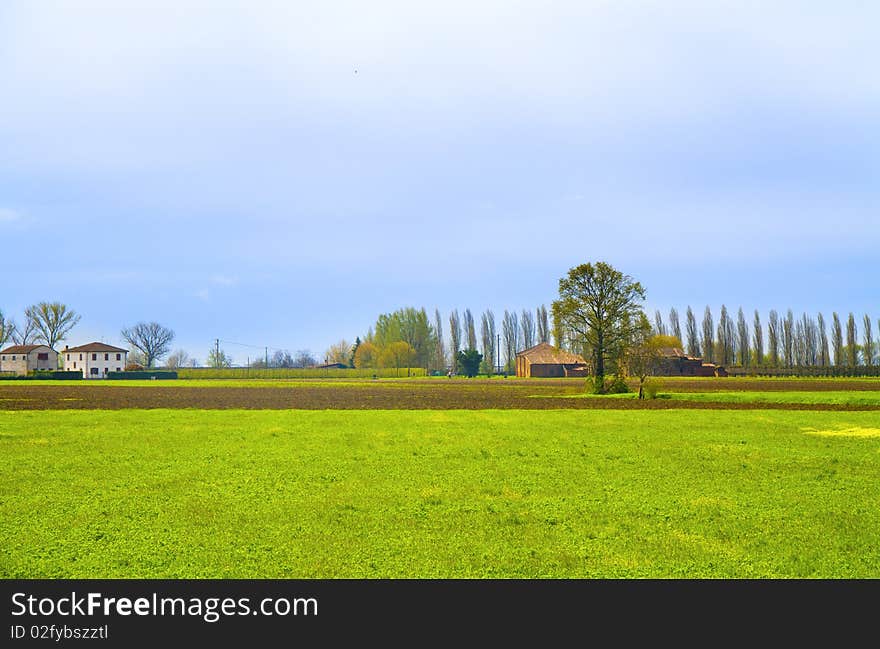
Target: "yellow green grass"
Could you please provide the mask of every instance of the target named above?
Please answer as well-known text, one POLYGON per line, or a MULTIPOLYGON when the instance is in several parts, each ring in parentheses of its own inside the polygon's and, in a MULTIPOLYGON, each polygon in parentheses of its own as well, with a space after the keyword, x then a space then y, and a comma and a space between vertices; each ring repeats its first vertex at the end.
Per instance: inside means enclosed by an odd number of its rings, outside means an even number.
POLYGON ((124 410, 0 412, 0 577, 173 577, 291 578, 380 577, 743 577, 880 578, 880 436, 880 412, 686 411, 262 411, 124 410))

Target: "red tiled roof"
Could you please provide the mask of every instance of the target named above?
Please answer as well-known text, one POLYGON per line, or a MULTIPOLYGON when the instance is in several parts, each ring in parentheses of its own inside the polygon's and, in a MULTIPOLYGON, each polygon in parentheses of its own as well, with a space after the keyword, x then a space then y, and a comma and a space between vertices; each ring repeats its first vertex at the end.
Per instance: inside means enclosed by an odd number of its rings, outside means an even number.
POLYGON ((540 343, 540 344, 520 352, 515 355, 518 357, 522 356, 528 359, 531 364, 585 364, 586 362, 582 356, 558 349, 547 343, 540 343))
POLYGON ((75 352, 123 352, 127 353, 128 350, 116 347, 99 342, 93 342, 77 347, 65 348, 62 353, 75 352))
POLYGON ((38 348, 44 347, 52 350, 48 346, 40 344, 41 345, 18 345, 12 346, 0 351, 0 353, 7 354, 28 354, 38 348))

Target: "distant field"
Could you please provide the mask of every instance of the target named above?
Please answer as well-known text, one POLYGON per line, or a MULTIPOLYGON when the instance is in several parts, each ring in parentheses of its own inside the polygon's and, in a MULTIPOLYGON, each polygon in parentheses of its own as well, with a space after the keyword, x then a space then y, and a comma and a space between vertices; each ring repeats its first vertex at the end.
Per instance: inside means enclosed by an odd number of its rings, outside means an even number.
POLYGON ((686 411, 269 411, 125 410, 0 412, 0 577, 757 577, 880 578, 877 549, 880 545, 880 412, 686 411))

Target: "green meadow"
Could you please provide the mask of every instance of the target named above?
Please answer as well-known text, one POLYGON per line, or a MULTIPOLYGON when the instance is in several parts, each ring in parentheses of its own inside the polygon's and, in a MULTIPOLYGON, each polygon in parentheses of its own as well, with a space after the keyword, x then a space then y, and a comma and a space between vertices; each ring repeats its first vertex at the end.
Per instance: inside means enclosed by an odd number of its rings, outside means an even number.
POLYGON ((0 411, 0 578, 401 578, 405 577, 772 578, 880 578, 880 412, 673 410, 493 410, 470 411, 130 410, 110 411, 0 411))

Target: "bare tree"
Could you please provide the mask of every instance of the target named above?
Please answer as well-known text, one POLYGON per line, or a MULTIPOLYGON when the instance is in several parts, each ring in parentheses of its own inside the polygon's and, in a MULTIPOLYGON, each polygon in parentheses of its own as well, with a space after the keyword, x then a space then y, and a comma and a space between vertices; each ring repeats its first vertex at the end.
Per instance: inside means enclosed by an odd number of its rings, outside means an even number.
POLYGON ((693 312, 690 306, 688 305, 686 315, 687 347, 687 354, 694 357, 699 357, 701 353, 698 330, 696 320, 693 312))
POLYGON ((863 320, 863 354, 864 364, 868 367, 873 367, 875 355, 872 328, 872 321, 869 315, 865 314, 863 320))
POLYGON ((753 323, 753 339, 755 362, 756 366, 761 366, 765 363, 764 354, 764 343, 763 330, 759 313, 757 309, 755 309, 753 323))
POLYGON ((496 356, 496 339, 494 315, 491 310, 486 310, 481 317, 481 331, 483 360, 487 373, 490 375, 494 373, 494 367, 496 356))
POLYGON ((181 348, 171 353, 166 360, 165 366, 169 369, 177 369, 188 366, 191 360, 187 352, 181 348))
POLYGON ((325 353, 324 361, 327 364, 339 363, 346 366, 349 364, 353 346, 350 342, 342 338, 340 341, 329 346, 325 353))
POLYGON ((208 354, 207 361, 208 366, 215 369, 228 368, 232 366, 232 358, 221 348, 216 348, 212 347, 208 354))
POLYGON ((302 349, 297 351, 293 356, 290 362, 292 368, 307 368, 314 367, 318 362, 309 350, 302 349))
POLYGON ((739 307, 737 318, 737 351, 739 363, 742 367, 748 367, 750 364, 751 356, 749 331, 742 307, 739 307))
POLYGON ((450 329, 450 355, 454 373, 458 372, 458 363, 457 356, 461 346, 461 342, 462 330, 460 317, 457 308, 450 313, 449 321, 450 329))
POLYGON ((832 348, 834 355, 834 365, 840 367, 844 365, 843 350, 843 339, 841 323, 837 312, 832 312, 832 348))
POLYGON ((36 342, 38 334, 34 323, 30 318, 25 318, 22 325, 17 325, 13 322, 12 333, 12 339, 16 345, 28 345, 33 344, 36 342))
POLYGON ((537 310, 537 337, 539 343, 549 343, 550 339, 550 332, 547 308, 542 304, 537 310))
POLYGON ((705 309, 702 325, 702 341, 703 353, 706 360, 713 363, 714 357, 714 345, 713 341, 714 329, 713 319, 710 308, 708 304, 705 309))
POLYGON ((6 319, 1 309, 0 311, 0 347, 4 346, 8 341, 12 340, 17 328, 14 321, 11 319, 6 319))
POLYGON ((466 308, 464 314, 464 327, 467 338, 467 349, 477 349, 477 341, 474 318, 469 308, 466 308))
POLYGON ((530 310, 523 310, 521 314, 520 324, 521 324, 523 348, 528 349, 534 346, 535 326, 534 316, 530 310))
POLYGON ((133 348, 141 353, 146 368, 152 367, 154 362, 168 354, 171 342, 175 335, 173 331, 155 322, 146 323, 140 322, 130 328, 122 329, 121 335, 133 348))
POLYGON ((41 302, 26 308, 25 313, 26 319, 36 333, 36 340, 44 343, 51 348, 65 339, 70 330, 79 322, 80 317, 76 312, 59 302, 41 302))
POLYGON ((846 351, 847 365, 851 368, 855 368, 858 364, 857 330, 855 320, 854 314, 850 312, 847 320, 846 331, 846 341, 847 347, 846 351))

